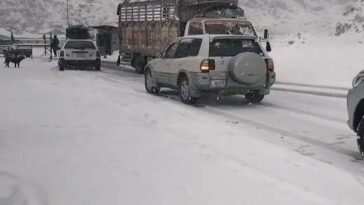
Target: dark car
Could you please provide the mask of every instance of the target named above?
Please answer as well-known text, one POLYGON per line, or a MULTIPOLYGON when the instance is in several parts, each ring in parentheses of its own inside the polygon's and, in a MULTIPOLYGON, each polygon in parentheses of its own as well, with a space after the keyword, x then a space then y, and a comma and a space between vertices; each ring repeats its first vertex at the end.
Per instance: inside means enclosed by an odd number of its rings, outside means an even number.
POLYGON ((349 92, 347 98, 347 105, 349 118, 348 123, 349 127, 358 135, 358 140, 357 140, 360 152, 363 158, 364 156, 364 71, 362 71, 354 78, 353 83, 353 87, 349 92))
POLYGON ((14 46, 14 51, 17 55, 22 56, 26 56, 24 57, 31 58, 33 55, 33 51, 32 46, 24 45, 18 45, 14 46))
POLYGON ((0 55, 3 56, 4 56, 7 49, 2 47, 0 47, 0 55))

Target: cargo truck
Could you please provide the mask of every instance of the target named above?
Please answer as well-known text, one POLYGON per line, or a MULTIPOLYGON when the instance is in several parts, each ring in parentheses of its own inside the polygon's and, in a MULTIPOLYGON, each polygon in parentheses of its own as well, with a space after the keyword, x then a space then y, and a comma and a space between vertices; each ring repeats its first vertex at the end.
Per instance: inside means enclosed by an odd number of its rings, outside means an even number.
POLYGON ((127 0, 119 4, 117 12, 119 19, 119 45, 121 61, 130 63, 138 73, 143 73, 145 65, 152 59, 159 57, 165 50, 165 48, 177 38, 182 36, 189 35, 218 34, 226 34, 232 31, 232 34, 251 35, 257 37, 253 26, 245 17, 244 10, 238 7, 238 0, 156 0, 134 1, 127 0))

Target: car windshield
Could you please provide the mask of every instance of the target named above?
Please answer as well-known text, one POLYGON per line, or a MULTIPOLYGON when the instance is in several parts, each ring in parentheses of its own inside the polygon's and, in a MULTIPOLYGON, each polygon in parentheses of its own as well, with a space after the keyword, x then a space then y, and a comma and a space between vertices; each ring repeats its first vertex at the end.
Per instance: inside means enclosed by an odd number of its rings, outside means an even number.
POLYGON ((238 21, 229 21, 216 20, 212 21, 206 21, 205 24, 206 33, 211 34, 222 34, 237 35, 252 36, 256 36, 256 34, 251 24, 246 22, 238 21))
POLYGON ((94 49, 96 48, 94 44, 90 41, 68 41, 65 46, 65 49, 82 49, 80 50, 87 49, 94 49))
POLYGON ((260 55, 262 55, 262 51, 260 47, 254 40, 248 39, 214 39, 210 44, 210 49, 209 53, 210 57, 218 57, 235 56, 241 53, 246 52, 251 52, 256 53, 260 55))

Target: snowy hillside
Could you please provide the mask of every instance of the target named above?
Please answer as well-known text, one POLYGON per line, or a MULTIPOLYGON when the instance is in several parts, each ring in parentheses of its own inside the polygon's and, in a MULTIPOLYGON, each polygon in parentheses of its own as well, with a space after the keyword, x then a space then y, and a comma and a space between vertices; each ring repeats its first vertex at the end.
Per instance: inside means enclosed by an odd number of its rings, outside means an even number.
MULTIPOLYGON (((363 12, 364 6, 361 0, 255 0, 240 0, 240 5, 246 12, 248 17, 254 22, 258 29, 269 28, 273 33, 278 34, 317 33, 325 35, 339 35, 349 32, 363 32, 364 16, 363 12)), ((55 27, 64 27, 66 23, 66 0, 0 0, 0 27, 8 28, 12 28, 18 31, 35 31, 46 28, 55 27)), ((72 23, 81 23, 94 25, 117 22, 116 12, 117 6, 122 0, 70 0, 70 18, 72 23)))
MULTIPOLYGON (((11 28, 18 31, 22 31, 26 30, 31 31, 36 31, 40 29, 55 27, 64 27, 66 24, 66 0, 0 0, 0 27, 11 28)), ((82 23, 90 25, 108 23, 117 21, 116 11, 118 0, 69 0, 70 18, 71 23, 82 23)))
MULTIPOLYGON (((289 0, 291 1, 283 0, 240 0, 240 4, 246 11, 248 17, 259 27, 269 28, 277 34, 315 33, 316 34, 331 35, 335 34, 337 25, 343 22, 347 22, 351 24, 356 15, 354 13, 350 15, 345 15, 349 8, 355 8, 355 11, 360 10, 360 11, 364 8, 362 4, 357 3, 356 0, 289 0)), ((348 28, 345 32, 349 31, 348 28)))

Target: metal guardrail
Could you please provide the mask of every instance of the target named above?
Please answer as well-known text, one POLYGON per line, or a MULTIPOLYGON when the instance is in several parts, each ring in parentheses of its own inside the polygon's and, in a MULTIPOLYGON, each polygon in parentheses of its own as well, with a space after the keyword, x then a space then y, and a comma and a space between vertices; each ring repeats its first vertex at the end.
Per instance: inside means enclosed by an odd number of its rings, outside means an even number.
POLYGON ((20 51, 20 55, 24 55, 28 57, 33 58, 33 51, 34 47, 44 47, 46 48, 51 46, 48 44, 14 44, 12 45, 0 45, 0 55, 5 55, 5 52, 10 51, 15 47, 15 49, 23 47, 28 47, 28 48, 24 50, 28 50, 28 52, 24 53, 23 54, 21 48, 20 51))

